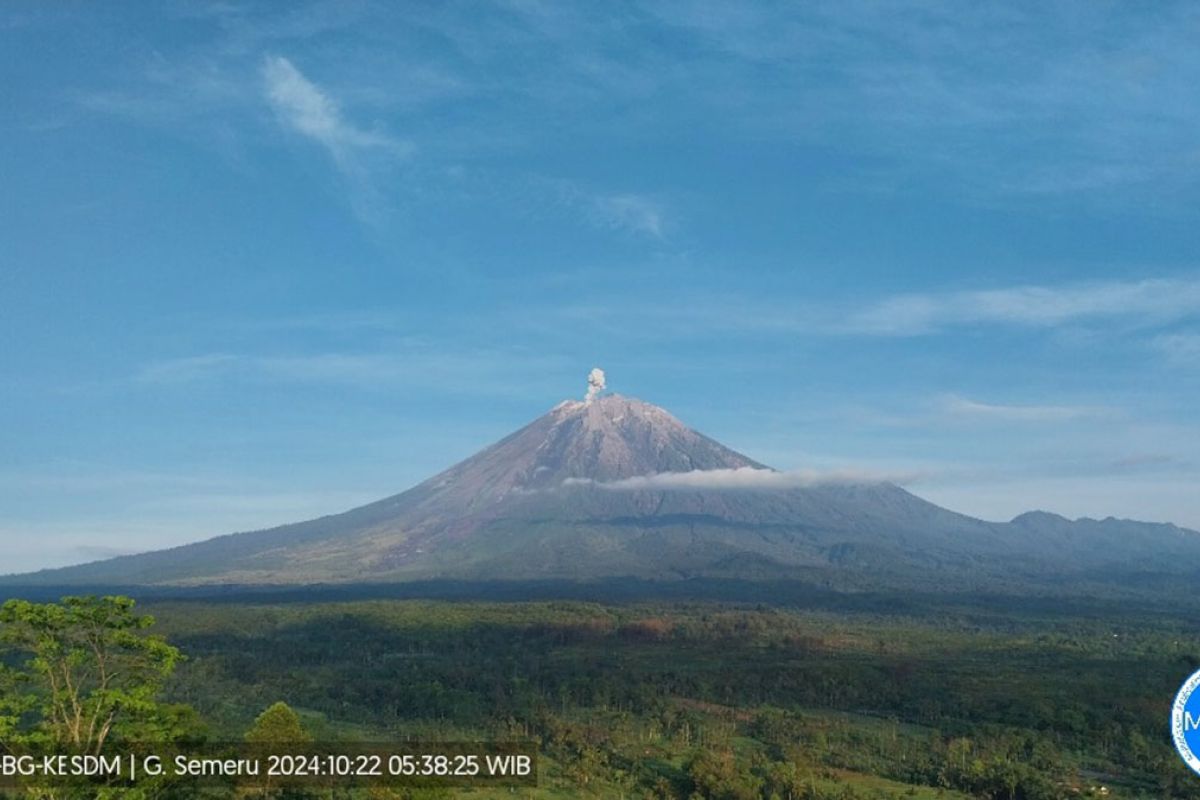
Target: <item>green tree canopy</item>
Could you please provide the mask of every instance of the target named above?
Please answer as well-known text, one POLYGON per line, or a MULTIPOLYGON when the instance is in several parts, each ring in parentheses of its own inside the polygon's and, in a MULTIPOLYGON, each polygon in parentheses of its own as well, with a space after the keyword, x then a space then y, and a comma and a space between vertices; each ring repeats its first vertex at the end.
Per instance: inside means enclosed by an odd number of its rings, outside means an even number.
POLYGON ((286 744, 307 744, 312 742, 312 737, 304 727, 297 713, 284 702, 276 702, 260 715, 245 736, 246 742, 259 745, 286 744))
POLYGON ((161 638, 145 632, 155 623, 152 617, 135 612, 135 601, 127 597, 65 597, 58 603, 39 604, 21 600, 9 600, 0 609, 0 662, 11 664, 0 671, 0 744, 45 744, 98 755, 112 738, 159 742, 185 723, 186 709, 161 705, 157 700, 164 684, 182 658, 180 652, 161 638))

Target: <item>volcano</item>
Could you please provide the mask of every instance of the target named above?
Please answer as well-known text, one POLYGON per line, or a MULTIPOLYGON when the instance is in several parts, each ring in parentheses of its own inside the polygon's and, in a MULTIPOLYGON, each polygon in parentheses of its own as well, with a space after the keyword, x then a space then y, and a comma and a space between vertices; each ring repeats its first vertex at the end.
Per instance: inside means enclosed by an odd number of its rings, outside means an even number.
POLYGON ((945 510, 887 482, 794 480, 689 428, 661 407, 612 394, 562 403, 520 430, 409 490, 348 512, 266 530, 228 535, 187 546, 21 576, 8 582, 52 584, 153 585, 376 583, 437 579, 476 580, 596 579, 626 577, 661 580, 701 577, 796 579, 849 588, 888 586, 977 589, 1080 583, 1101 586, 1195 573, 1200 567, 1200 534, 1171 525, 1117 520, 1070 519, 1035 511, 1005 523, 987 522, 945 510))

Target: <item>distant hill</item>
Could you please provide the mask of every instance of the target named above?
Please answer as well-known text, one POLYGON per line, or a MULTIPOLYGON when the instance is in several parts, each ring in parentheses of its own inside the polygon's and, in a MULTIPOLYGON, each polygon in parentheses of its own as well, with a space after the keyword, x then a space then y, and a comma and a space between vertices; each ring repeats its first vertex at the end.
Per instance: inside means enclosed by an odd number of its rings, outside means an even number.
POLYGON ((778 473, 686 427, 665 410, 638 400, 610 394, 587 402, 565 402, 494 445, 405 492, 344 513, 266 530, 229 535, 182 547, 4 579, 11 585, 148 585, 371 583, 417 580, 587 580, 620 577, 666 580, 683 578, 796 579, 844 589, 913 587, 928 590, 1022 591, 1031 586, 1049 590, 1068 585, 1102 592, 1108 587, 1153 587, 1200 572, 1200 534, 1174 526, 1112 519, 1073 521, 1045 512, 1030 512, 1007 523, 985 522, 938 507, 891 483, 806 483, 778 473))

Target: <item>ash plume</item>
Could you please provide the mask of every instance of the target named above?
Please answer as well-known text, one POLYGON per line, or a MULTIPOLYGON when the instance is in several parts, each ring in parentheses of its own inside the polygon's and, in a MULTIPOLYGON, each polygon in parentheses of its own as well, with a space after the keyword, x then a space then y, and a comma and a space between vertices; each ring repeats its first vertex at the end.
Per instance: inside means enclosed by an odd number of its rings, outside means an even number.
POLYGON ((606 387, 606 380, 604 371, 599 368, 593 368, 590 372, 587 379, 588 387, 585 397, 585 402, 589 403, 606 387))

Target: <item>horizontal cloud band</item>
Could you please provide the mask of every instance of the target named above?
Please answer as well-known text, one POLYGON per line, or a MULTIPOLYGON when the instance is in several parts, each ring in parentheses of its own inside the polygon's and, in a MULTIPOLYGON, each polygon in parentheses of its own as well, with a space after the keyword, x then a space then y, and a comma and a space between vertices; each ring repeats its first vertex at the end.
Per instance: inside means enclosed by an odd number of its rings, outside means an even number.
POLYGON ((563 486, 592 486, 603 490, 622 491, 684 489, 733 489, 778 490, 815 487, 819 486, 894 483, 898 484, 909 483, 917 479, 915 474, 890 474, 856 470, 837 470, 825 471, 807 470, 781 471, 748 467, 739 468, 657 473, 611 481, 597 481, 585 478, 568 478, 563 481, 563 486))

